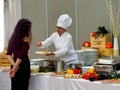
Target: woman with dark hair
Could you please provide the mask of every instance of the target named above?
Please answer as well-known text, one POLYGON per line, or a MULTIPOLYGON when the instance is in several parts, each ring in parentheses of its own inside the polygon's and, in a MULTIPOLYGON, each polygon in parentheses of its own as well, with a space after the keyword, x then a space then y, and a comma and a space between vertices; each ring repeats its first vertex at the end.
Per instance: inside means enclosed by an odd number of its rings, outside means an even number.
POLYGON ((20 19, 17 23, 15 27, 14 31, 9 41, 7 53, 8 58, 11 64, 11 68, 9 73, 11 80, 11 90, 28 90, 30 75, 30 63, 29 59, 28 54, 29 47, 32 39, 31 26, 32 23, 27 19, 20 19))

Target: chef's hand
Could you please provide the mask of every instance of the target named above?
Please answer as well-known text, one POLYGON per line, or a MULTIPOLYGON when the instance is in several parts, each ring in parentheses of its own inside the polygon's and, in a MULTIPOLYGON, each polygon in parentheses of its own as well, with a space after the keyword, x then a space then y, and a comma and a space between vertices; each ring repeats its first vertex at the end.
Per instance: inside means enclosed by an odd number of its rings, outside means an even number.
POLYGON ((47 55, 45 56, 56 55, 52 52, 49 52, 45 54, 47 55))
POLYGON ((42 47, 42 43, 40 42, 38 42, 37 45, 38 47, 42 47))

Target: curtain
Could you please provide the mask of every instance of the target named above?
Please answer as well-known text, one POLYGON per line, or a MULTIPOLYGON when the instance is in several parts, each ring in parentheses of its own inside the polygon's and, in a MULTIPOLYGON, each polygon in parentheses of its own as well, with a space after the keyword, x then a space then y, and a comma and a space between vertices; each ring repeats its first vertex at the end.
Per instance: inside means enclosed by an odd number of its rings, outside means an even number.
POLYGON ((21 0, 4 0, 4 24, 5 26, 4 30, 5 28, 4 33, 4 46, 7 47, 9 39, 11 36, 15 26, 17 22, 21 17, 21 0))

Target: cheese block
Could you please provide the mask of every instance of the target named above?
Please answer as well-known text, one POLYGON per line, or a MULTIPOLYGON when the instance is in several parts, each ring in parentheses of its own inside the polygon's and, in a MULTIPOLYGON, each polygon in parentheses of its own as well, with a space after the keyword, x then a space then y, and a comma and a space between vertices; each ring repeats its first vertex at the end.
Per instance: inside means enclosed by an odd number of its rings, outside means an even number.
POLYGON ((95 42, 99 41, 102 42, 106 42, 110 40, 110 34, 109 33, 103 36, 100 35, 100 36, 96 38, 91 35, 93 34, 90 34, 90 40, 91 42, 95 42))
POLYGON ((90 34, 90 37, 91 47, 96 48, 100 48, 101 47, 105 48, 106 43, 109 41, 110 41, 110 34, 109 33, 103 36, 100 35, 100 36, 96 38, 91 35, 93 34, 90 34))
POLYGON ((99 57, 100 56, 109 56, 113 55, 113 48, 98 48, 99 57))

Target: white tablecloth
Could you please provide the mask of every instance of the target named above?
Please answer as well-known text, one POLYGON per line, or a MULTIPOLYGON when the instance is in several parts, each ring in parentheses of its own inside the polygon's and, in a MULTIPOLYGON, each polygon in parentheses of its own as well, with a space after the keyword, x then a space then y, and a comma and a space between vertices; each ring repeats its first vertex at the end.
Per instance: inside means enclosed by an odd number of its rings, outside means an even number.
MULTIPOLYGON (((120 84, 105 84, 98 81, 91 82, 87 80, 81 79, 66 79, 62 77, 57 77, 41 76, 31 75, 30 81, 29 90, 120 90, 120 84)), ((10 79, 8 75, 8 72, 0 72, 0 90, 10 90, 10 79)))
POLYGON ((101 81, 96 81, 92 82, 87 80, 81 79, 67 79, 60 77, 62 78, 58 77, 60 78, 57 77, 57 78, 50 77, 50 90, 120 90, 120 85, 118 84, 106 84, 99 82, 101 81))
POLYGON ((39 76, 31 75, 30 81, 29 90, 49 90, 49 76, 39 76))
POLYGON ((1 72, 0 70, 0 90, 10 90, 10 79, 8 75, 9 75, 8 72, 1 72))
MULTIPOLYGON (((49 76, 41 76, 31 75, 29 87, 29 90, 49 90, 49 76)), ((8 72, 1 72, 0 70, 0 90, 10 90, 11 86, 10 80, 8 72)))

